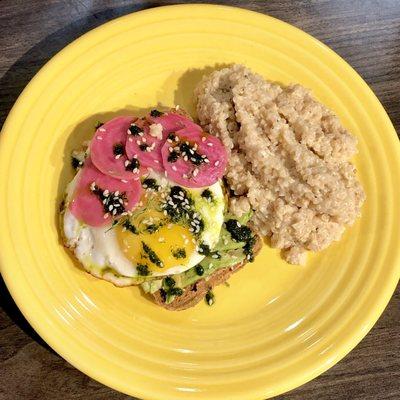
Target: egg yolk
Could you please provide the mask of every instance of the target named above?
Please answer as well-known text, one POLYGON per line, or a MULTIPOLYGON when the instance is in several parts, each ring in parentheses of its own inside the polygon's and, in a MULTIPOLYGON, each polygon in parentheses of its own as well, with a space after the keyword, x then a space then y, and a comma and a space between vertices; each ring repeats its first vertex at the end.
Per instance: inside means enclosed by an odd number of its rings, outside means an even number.
POLYGON ((131 222, 135 228, 135 232, 120 226, 115 227, 117 239, 120 247, 126 256, 132 263, 137 264, 147 265, 149 270, 155 272, 160 272, 179 265, 183 265, 187 264, 191 256, 195 251, 194 237, 187 227, 175 224, 169 223, 165 219, 164 215, 155 210, 146 210, 146 211, 132 218, 131 222))

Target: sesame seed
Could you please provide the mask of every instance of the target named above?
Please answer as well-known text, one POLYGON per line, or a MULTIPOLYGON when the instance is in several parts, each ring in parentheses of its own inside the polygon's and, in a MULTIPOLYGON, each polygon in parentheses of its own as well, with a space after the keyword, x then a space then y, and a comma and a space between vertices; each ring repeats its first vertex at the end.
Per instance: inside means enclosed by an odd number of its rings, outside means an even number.
POLYGON ((131 137, 129 137, 128 140, 129 142, 133 142, 134 139, 131 137))
POLYGON ((120 192, 118 191, 117 190, 114 194, 115 196, 119 196, 120 192))
POLYGON ((165 177, 169 176, 168 175, 167 171, 164 171, 164 172, 165 177))
POLYGON ((172 143, 172 140, 171 139, 167 139, 168 144, 169 143, 172 143))
POLYGON ((201 158, 205 159, 207 157, 205 156, 207 155, 203 154, 202 153, 201 158))
POLYGON ((119 159, 121 156, 121 154, 119 154, 115 156, 115 159, 119 159))
POLYGON ((213 253, 212 258, 217 259, 220 257, 216 254, 214 254, 213 253))
POLYGON ((217 166, 221 163, 220 162, 218 159, 216 162, 215 160, 214 166, 218 167, 217 166))
POLYGON ((145 144, 147 140, 144 136, 142 139, 143 144, 144 142, 145 144))
POLYGON ((103 216, 104 219, 107 219, 109 217, 109 213, 105 213, 103 216))
POLYGON ((206 146, 212 147, 213 145, 214 144, 210 142, 206 144, 208 145, 206 146))
POLYGON ((112 215, 115 216, 117 212, 117 209, 115 209, 112 211, 112 215))
POLYGON ((206 137, 204 136, 201 138, 202 142, 205 142, 206 141, 206 137))
POLYGON ((186 156, 183 157, 184 161, 188 161, 188 156, 184 155, 186 156))
POLYGON ((165 238, 164 237, 160 237, 158 240, 158 242, 164 242, 165 240, 165 238))
POLYGON ((199 171, 196 167, 193 172, 193 176, 196 177, 198 175, 199 171))
POLYGON ((164 210, 163 213, 166 217, 167 215, 168 214, 166 210, 164 210))
POLYGON ((186 245, 189 243, 189 239, 185 239, 184 242, 185 246, 186 245))
POLYGON ((194 229, 193 228, 189 228, 190 233, 191 232, 194 232, 194 229))
POLYGON ((237 227, 241 227, 241 223, 240 225, 239 221, 236 222, 237 226, 237 227))
POLYGON ((179 142, 179 140, 178 136, 175 136, 175 140, 174 138, 175 142, 179 142))
POLYGON ((205 163, 209 163, 209 159, 207 158, 205 158, 204 161, 205 163))
POLYGON ((100 136, 97 136, 96 139, 101 141, 102 140, 104 139, 100 136))
POLYGON ((108 195, 109 197, 109 190, 107 189, 103 191, 103 195, 107 197, 108 195))
POLYGON ((127 183, 129 181, 122 179, 121 180, 122 183, 127 183))
POLYGON ((170 146, 168 149, 170 153, 171 152, 172 154, 173 150, 173 147, 170 146))
POLYGON ((209 266, 209 268, 212 268, 214 266, 213 263, 210 263, 209 266))
POLYGON ((171 168, 173 169, 171 170, 177 171, 177 169, 175 165, 174 164, 171 168))
POLYGON ((155 163, 159 164, 159 160, 154 160, 155 163))

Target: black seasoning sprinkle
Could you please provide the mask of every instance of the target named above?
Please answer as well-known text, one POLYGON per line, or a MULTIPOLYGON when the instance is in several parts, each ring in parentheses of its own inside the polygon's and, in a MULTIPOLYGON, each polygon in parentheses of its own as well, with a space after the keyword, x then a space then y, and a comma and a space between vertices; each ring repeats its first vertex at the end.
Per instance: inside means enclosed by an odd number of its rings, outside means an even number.
POLYGON ((98 129, 105 124, 101 123, 103 122, 97 121, 96 125, 95 126, 96 131, 98 129))
POLYGON ((152 111, 151 109, 150 116, 155 117, 159 117, 163 115, 164 114, 156 109, 153 109, 152 111))
POLYGON ((204 273, 204 269, 201 265, 197 265, 195 268, 196 273, 198 276, 202 276, 204 273))
POLYGON ((143 180, 142 183, 143 188, 147 189, 151 189, 156 190, 159 188, 159 185, 158 185, 156 180, 151 178, 147 178, 143 180))
POLYGON ((118 143, 113 146, 113 153, 115 156, 122 155, 124 152, 124 147, 122 143, 118 143))
POLYGON ((133 158, 128 162, 127 162, 125 166, 125 170, 129 171, 133 171, 132 172, 139 169, 140 167, 140 163, 138 159, 137 158, 133 158))
POLYGON ((148 144, 144 143, 139 145, 139 149, 142 151, 146 151, 149 146, 148 144))
POLYGON ((172 250, 172 254, 174 258, 179 259, 186 258, 186 252, 184 248, 179 248, 173 251, 172 250))
POLYGON ((181 296, 183 294, 183 290, 181 288, 177 287, 172 287, 174 288, 169 289, 168 294, 175 296, 181 296))
POLYGON ((105 214, 109 214, 115 216, 122 214, 125 210, 124 204, 125 204, 127 200, 125 192, 111 192, 107 190, 103 190, 96 185, 92 183, 91 190, 99 199, 102 202, 103 208, 105 214))
POLYGON ((205 298, 206 303, 210 306, 214 304, 215 302, 215 297, 211 290, 209 290, 206 295, 205 298))
POLYGON ((139 133, 143 132, 141 128, 140 128, 136 125, 132 124, 129 128, 129 130, 130 134, 134 136, 138 136, 139 134, 139 133))
POLYGON ((175 151, 173 151, 169 153, 167 160, 168 162, 173 163, 177 161, 179 157, 179 153, 175 151))
POLYGON ((137 264, 137 269, 138 275, 143 276, 148 276, 150 273, 148 266, 144 264, 137 264))
POLYGON ((208 256, 211 254, 210 248, 209 245, 206 244, 202 242, 198 247, 198 252, 203 255, 208 256))
POLYGON ((200 154, 195 150, 193 146, 192 146, 186 142, 184 142, 179 146, 181 154, 182 158, 183 157, 187 156, 190 161, 195 165, 200 165, 205 162, 206 158, 203 158, 201 154, 200 154))
POLYGON ((212 193, 209 189, 205 189, 201 194, 201 198, 202 197, 207 200, 210 201, 214 200, 213 199, 213 195, 212 193))
POLYGON ((83 162, 81 161, 77 158, 73 156, 71 158, 71 163, 72 167, 74 170, 78 170, 81 166, 82 168, 83 162))
POLYGON ((171 288, 175 286, 175 281, 174 279, 170 277, 166 277, 164 280, 165 286, 169 288, 171 288))
POLYGON ((158 231, 160 227, 160 225, 154 224, 150 224, 152 225, 148 225, 145 230, 149 233, 152 234, 158 231))
POLYGON ((146 244, 142 241, 142 246, 144 251, 148 257, 151 262, 157 266, 161 268, 163 267, 163 264, 161 260, 153 250, 146 244))
POLYGON ((122 226, 127 230, 134 234, 138 234, 138 232, 135 226, 128 220, 127 220, 123 222, 122 226))
POLYGON ((232 239, 238 242, 245 242, 245 247, 244 245, 243 250, 247 257, 248 261, 253 261, 254 259, 253 249, 256 242, 255 237, 251 229, 246 226, 242 226, 236 219, 231 219, 225 222, 226 228, 231 235, 232 239))
POLYGON ((174 141, 176 136, 174 135, 176 134, 171 133, 169 135, 168 133, 167 140, 169 140, 174 141))

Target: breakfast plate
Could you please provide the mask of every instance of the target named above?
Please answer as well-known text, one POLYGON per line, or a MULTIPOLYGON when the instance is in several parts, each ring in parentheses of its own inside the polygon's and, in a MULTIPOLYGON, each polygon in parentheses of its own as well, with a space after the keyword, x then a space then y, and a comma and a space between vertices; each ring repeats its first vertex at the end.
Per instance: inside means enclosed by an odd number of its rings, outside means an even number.
POLYGON ((249 11, 229 7, 205 5, 183 5, 157 8, 128 15, 110 22, 86 34, 65 48, 44 66, 21 94, 4 124, 0 140, 0 258, 1 272, 16 303, 33 327, 53 349, 74 366, 93 378, 119 391, 145 399, 262 399, 283 393, 316 377, 344 357, 370 330, 388 303, 400 276, 399 193, 396 186, 400 180, 400 151, 395 131, 382 106, 360 76, 334 52, 305 33, 279 20, 249 11), (204 303, 180 312, 172 312, 155 305, 136 287, 117 288, 84 272, 63 245, 59 228, 59 209, 66 186, 73 176, 70 166, 70 152, 94 135, 96 123, 121 115, 146 113, 155 105, 170 107, 179 105, 195 116, 193 90, 204 74, 234 63, 244 64, 267 79, 285 84, 296 82, 312 90, 316 98, 335 112, 343 124, 358 140, 358 153, 353 160, 366 195, 360 218, 344 234, 341 240, 320 253, 310 255, 305 266, 290 265, 281 258, 279 251, 265 244, 254 262, 230 278, 228 286, 221 285, 215 289, 216 302, 210 307, 204 303))

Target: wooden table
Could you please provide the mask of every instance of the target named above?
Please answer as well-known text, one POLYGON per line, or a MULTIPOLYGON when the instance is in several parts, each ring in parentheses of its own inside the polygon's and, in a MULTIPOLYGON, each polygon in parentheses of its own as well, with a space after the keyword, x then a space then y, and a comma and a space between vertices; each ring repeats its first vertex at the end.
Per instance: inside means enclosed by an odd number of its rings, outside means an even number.
MULTIPOLYGON (((291 23, 321 40, 346 59, 370 85, 386 109, 398 131, 400 127, 400 0, 335 0, 265 1, 245 0, 241 1, 220 1, 215 3, 236 5, 265 13, 291 23)), ((178 1, 108 1, 86 0, 0 0, 0 126, 23 88, 43 64, 66 45, 85 32, 105 22, 122 15, 150 7, 182 2, 178 1)), ((116 400, 129 398, 94 381, 75 369, 55 353, 40 339, 20 313, 1 280, 0 290, 0 400, 39 399, 44 400, 71 399, 100 400, 116 400)), ((374 328, 360 344, 342 361, 317 379, 279 398, 309 400, 400 399, 400 314, 399 289, 374 328)))

